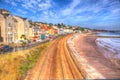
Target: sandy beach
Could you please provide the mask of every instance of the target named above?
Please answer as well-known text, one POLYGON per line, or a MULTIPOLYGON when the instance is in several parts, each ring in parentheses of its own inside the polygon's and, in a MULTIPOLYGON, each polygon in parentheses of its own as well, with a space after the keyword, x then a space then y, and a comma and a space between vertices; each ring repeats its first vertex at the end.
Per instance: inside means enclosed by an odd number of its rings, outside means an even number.
MULTIPOLYGON (((98 47, 95 42, 95 41, 97 37, 97 36, 94 35, 90 33, 86 33, 84 34, 80 34, 74 41, 75 47, 79 53, 80 55, 80 56, 84 57, 87 61, 88 65, 89 64, 101 74, 105 77, 108 78, 120 78, 120 69, 108 59, 104 57, 102 53, 100 51, 98 47)), ((102 52, 102 49, 101 50, 102 52)))

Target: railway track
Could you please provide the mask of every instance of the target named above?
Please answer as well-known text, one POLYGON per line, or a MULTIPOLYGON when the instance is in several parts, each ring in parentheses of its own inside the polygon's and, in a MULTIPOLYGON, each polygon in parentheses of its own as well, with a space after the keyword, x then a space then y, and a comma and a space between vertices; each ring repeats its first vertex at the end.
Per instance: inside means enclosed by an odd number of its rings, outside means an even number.
POLYGON ((68 36, 61 37, 53 41, 48 48, 45 48, 47 49, 43 52, 35 66, 29 73, 26 77, 25 80, 49 80, 56 79, 54 80, 59 79, 61 80, 66 79, 83 79, 83 75, 82 77, 80 70, 79 69, 74 62, 72 58, 68 49, 67 48, 67 42, 66 44, 67 39, 72 35, 68 35, 68 36))

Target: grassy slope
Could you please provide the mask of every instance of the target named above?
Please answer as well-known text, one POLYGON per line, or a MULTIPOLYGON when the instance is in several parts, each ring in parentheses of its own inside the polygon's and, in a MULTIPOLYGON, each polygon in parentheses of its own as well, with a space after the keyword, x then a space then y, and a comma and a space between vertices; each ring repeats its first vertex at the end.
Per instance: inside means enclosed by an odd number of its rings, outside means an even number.
POLYGON ((8 54, 0 54, 0 80, 20 80, 23 75, 25 75, 25 74, 29 69, 33 67, 41 53, 47 46, 49 43, 48 41, 47 43, 45 43, 39 46, 32 48, 28 50, 26 50, 15 52, 8 54))

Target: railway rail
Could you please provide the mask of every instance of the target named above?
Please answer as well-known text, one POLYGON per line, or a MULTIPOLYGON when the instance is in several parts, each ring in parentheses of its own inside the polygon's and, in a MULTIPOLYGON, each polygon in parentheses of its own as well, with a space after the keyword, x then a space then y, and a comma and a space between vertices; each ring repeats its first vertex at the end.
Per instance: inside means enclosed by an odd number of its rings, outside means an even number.
POLYGON ((56 39, 52 41, 48 48, 46 48, 39 58, 34 68, 30 70, 28 74, 25 79, 26 80, 49 80, 56 79, 54 80, 59 79, 61 80, 66 79, 83 79, 83 77, 79 69, 75 63, 74 62, 71 55, 70 56, 70 52, 68 48, 67 47, 67 41, 66 43, 67 39, 72 35, 66 35, 68 36, 64 36, 56 39))

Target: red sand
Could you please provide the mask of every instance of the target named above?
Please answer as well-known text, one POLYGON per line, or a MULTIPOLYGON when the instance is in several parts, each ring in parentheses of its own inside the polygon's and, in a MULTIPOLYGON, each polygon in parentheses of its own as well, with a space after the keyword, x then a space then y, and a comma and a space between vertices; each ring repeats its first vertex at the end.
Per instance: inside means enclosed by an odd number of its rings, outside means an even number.
POLYGON ((120 69, 119 69, 107 59, 101 54, 103 53, 100 53, 97 46, 95 42, 95 40, 97 37, 90 34, 82 34, 78 36, 79 37, 75 39, 74 42, 76 50, 79 52, 80 56, 80 57, 84 57, 87 61, 88 64, 90 65, 96 70, 103 76, 108 79, 109 77, 109 79, 112 78, 120 78, 120 69))

